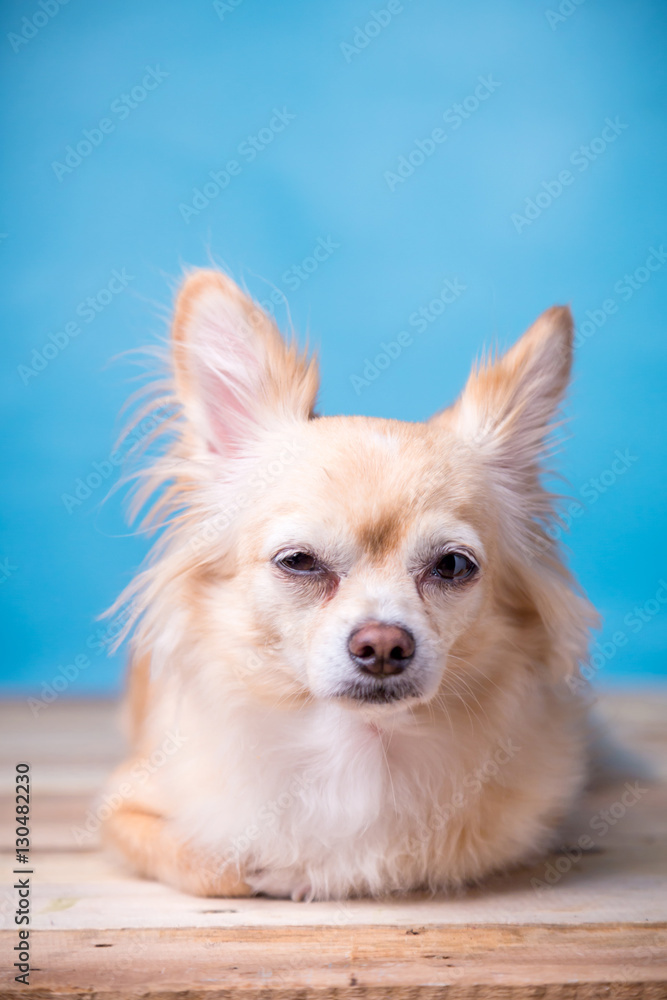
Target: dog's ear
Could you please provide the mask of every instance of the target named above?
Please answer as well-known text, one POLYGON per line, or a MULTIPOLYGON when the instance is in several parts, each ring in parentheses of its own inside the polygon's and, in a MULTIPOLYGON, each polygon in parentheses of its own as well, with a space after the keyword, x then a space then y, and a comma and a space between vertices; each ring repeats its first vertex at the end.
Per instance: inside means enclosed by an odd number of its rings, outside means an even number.
POLYGON ((172 352, 176 393, 186 419, 187 438, 193 450, 231 456, 244 454, 263 429, 273 429, 285 423, 309 419, 312 415, 318 388, 317 363, 298 353, 297 346, 286 344, 272 320, 224 274, 211 270, 199 270, 187 277, 178 294, 172 332, 172 352))
POLYGON ((511 349, 498 359, 486 359, 472 371, 464 391, 455 406, 456 427, 461 435, 506 453, 506 459, 517 464, 533 462, 540 451, 551 421, 562 399, 568 384, 572 360, 573 321, 568 307, 553 307, 543 313, 511 349))
POLYGON ((495 482, 503 492, 508 506, 523 522, 550 517, 550 500, 539 485, 540 466, 550 434, 550 429, 568 385, 572 363, 573 323, 569 307, 553 307, 543 313, 512 348, 499 358, 487 359, 474 369, 460 398, 446 414, 448 426, 481 456, 493 473, 495 482))

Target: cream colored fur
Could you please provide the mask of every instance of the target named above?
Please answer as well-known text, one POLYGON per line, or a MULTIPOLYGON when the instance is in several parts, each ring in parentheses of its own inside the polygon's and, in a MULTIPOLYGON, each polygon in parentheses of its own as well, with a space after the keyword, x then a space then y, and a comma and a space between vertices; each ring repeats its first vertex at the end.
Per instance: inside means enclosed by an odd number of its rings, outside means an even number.
POLYGON ((572 323, 567 308, 549 309, 506 355, 475 370, 458 402, 422 425, 362 417, 315 417, 316 366, 286 345, 268 318, 223 274, 202 270, 188 277, 177 300, 172 342, 173 398, 179 409, 164 456, 150 469, 142 498, 157 490, 156 517, 170 520, 151 562, 125 595, 138 619, 133 636, 129 701, 134 751, 109 784, 120 804, 107 823, 107 836, 140 872, 198 894, 240 895, 252 893, 320 899, 462 885, 529 859, 545 849, 581 789, 586 769, 586 712, 573 691, 594 613, 573 584, 548 533, 553 504, 540 484, 540 466, 571 369, 572 323), (412 685, 404 697, 383 705, 352 699, 356 668, 346 649, 351 630, 367 621, 399 623, 414 636, 417 649, 404 677, 412 685), (428 567, 444 547, 463 546, 480 566, 476 576, 464 584, 444 585, 428 567), (316 552, 328 572, 317 579, 292 576, 275 563, 281 551, 316 552), (178 732, 182 745, 173 754, 158 753, 169 731, 178 732))

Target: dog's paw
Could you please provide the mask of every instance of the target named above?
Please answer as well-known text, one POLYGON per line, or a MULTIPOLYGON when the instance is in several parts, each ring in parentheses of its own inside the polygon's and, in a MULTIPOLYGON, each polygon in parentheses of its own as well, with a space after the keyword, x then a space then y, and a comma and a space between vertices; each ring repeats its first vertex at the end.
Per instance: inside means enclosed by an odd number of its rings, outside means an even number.
POLYGON ((290 899, 297 902, 312 901, 312 887, 296 873, 291 870, 286 870, 263 870, 246 874, 245 880, 255 894, 261 894, 275 898, 284 899, 290 899))

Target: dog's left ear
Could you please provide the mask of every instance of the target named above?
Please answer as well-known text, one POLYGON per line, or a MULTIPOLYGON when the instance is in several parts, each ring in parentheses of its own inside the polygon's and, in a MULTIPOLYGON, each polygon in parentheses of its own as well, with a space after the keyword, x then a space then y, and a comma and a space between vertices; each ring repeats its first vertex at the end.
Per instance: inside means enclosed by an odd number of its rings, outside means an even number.
POLYGON ((478 453, 494 474, 495 482, 503 490, 510 507, 525 520, 548 516, 549 510, 546 496, 539 486, 540 464, 553 420, 562 401, 570 377, 573 347, 573 322, 569 307, 556 306, 545 311, 510 350, 498 359, 487 359, 474 369, 461 396, 451 409, 435 419, 446 419, 449 427, 478 453))

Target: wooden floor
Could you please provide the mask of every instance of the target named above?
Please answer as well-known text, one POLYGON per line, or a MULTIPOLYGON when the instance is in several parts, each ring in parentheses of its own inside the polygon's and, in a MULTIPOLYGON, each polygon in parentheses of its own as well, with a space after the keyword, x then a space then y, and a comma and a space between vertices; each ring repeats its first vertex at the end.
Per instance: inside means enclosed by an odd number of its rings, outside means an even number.
POLYGON ((79 844, 94 796, 123 749, 115 727, 115 709, 108 704, 55 702, 35 717, 23 701, 0 708, 1 830, 3 865, 0 998, 102 998, 106 1000, 281 997, 464 998, 667 998, 667 694, 608 696, 600 706, 620 741, 630 752, 613 779, 590 793, 566 837, 570 849, 586 833, 594 847, 580 856, 560 850, 536 866, 459 897, 302 904, 258 898, 247 900, 197 899, 128 875, 100 852, 96 833, 79 844), (32 768, 32 917, 30 943, 33 969, 28 987, 14 981, 17 890, 11 886, 15 864, 13 794, 15 763, 29 760, 32 768), (627 796, 621 801, 628 781, 637 791, 627 796))

